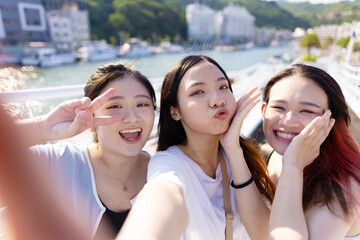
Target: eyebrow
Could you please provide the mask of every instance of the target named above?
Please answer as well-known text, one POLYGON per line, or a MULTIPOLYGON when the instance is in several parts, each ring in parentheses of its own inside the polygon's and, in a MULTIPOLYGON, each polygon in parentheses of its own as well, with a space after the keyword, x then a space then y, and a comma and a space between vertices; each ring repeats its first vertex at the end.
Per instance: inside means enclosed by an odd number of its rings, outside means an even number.
MULTIPOLYGON (((321 107, 314 103, 305 101, 302 101, 298 103, 301 105, 312 106, 317 108, 322 109, 321 107)), ((274 100, 271 102, 280 103, 287 103, 287 101, 281 100, 274 100)))
MULTIPOLYGON (((188 87, 193 87, 206 84, 205 82, 198 81, 193 83, 188 87)), ((220 77, 216 80, 217 82, 220 81, 229 81, 223 76, 221 77, 220 77)))
MULTIPOLYGON (((152 99, 148 96, 143 94, 138 94, 140 95, 136 95, 135 98, 146 98, 150 100, 152 99)), ((124 96, 114 96, 109 99, 110 100, 125 99, 125 98, 124 96)))

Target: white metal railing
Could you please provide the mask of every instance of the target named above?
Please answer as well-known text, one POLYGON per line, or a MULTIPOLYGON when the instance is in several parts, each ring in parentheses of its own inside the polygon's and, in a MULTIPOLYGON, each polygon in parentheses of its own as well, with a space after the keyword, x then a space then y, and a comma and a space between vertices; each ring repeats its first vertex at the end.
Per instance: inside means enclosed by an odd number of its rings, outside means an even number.
POLYGON ((30 100, 42 100, 47 99, 62 98, 78 96, 83 96, 83 91, 84 85, 74 85, 70 86, 65 86, 53 87, 33 89, 18 90, 5 92, 0 92, 0 96, 3 102, 22 102, 30 100))

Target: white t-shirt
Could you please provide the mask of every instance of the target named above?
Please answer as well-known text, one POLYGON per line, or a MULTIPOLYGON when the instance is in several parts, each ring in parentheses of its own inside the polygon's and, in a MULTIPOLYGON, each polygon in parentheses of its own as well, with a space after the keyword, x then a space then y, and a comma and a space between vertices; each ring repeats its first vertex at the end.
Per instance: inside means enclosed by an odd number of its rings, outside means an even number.
MULTIPOLYGON (((225 239, 225 213, 223 199, 222 176, 220 163, 216 170, 216 178, 214 179, 205 174, 199 166, 182 152, 177 146, 172 146, 165 151, 157 152, 150 161, 148 168, 148 182, 145 187, 158 182, 171 182, 177 184, 182 190, 184 195, 185 201, 189 215, 189 221, 185 231, 181 239, 188 240, 218 240, 225 239)), ((250 239, 242 223, 241 223, 236 201, 234 189, 230 186, 231 203, 234 214, 234 220, 233 225, 234 229, 233 240, 250 239)), ((230 182, 232 178, 230 168, 226 156, 224 156, 226 164, 230 182)))

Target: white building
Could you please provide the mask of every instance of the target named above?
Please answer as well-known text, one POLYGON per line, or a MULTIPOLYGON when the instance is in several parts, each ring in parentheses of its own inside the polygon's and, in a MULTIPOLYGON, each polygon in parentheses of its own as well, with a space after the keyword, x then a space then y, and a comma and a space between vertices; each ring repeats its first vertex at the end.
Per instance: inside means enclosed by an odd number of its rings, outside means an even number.
POLYGON ((271 28, 263 27, 261 28, 256 28, 255 38, 255 42, 257 45, 264 46, 270 45, 272 41, 275 37, 276 33, 277 32, 275 28, 271 28))
POLYGON ((314 31, 317 35, 318 36, 321 43, 324 43, 325 40, 330 37, 331 38, 335 40, 337 37, 338 27, 340 26, 336 25, 321 25, 313 28, 314 31))
POLYGON ((90 40, 90 34, 89 25, 88 14, 87 10, 79 10, 76 5, 72 5, 69 7, 64 5, 62 9, 48 10, 46 14, 49 30, 51 41, 56 44, 56 47, 60 50, 66 51, 72 48, 73 44, 81 42, 90 40))
POLYGON ((90 40, 90 28, 88 11, 87 10, 83 10, 78 8, 78 5, 74 4, 73 4, 68 7, 63 9, 62 11, 66 13, 70 19, 72 23, 73 40, 76 41, 86 41, 90 40))
POLYGON ((194 4, 190 4, 186 6, 186 17, 188 29, 188 38, 195 40, 213 40, 215 37, 215 11, 210 8, 206 6, 201 4, 196 3, 194 4))
POLYGON ((342 37, 352 36, 353 32, 355 32, 355 35, 356 39, 359 39, 360 31, 360 21, 355 21, 351 22, 348 22, 344 23, 338 27, 337 35, 337 39, 338 39, 342 37))
POLYGON ((73 38, 73 34, 71 20, 69 17, 62 13, 62 11, 57 10, 47 11, 47 17, 50 34, 50 35, 52 42, 72 42, 73 38))
POLYGON ((248 12, 245 8, 241 7, 235 6, 231 4, 224 8, 222 11, 218 12, 216 19, 216 32, 218 37, 225 42, 244 42, 253 41, 255 36, 255 17, 248 12))

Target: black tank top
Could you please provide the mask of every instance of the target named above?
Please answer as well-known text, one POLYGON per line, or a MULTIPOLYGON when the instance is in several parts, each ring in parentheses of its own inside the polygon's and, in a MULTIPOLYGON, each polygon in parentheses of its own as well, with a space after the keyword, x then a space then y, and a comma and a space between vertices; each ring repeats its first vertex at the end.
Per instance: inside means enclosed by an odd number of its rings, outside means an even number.
POLYGON ((102 217, 102 222, 105 218, 105 222, 106 222, 111 226, 109 226, 114 234, 113 238, 115 238, 120 230, 129 213, 130 209, 120 212, 115 212, 110 209, 102 202, 100 198, 99 198, 101 202, 106 209, 102 217))

